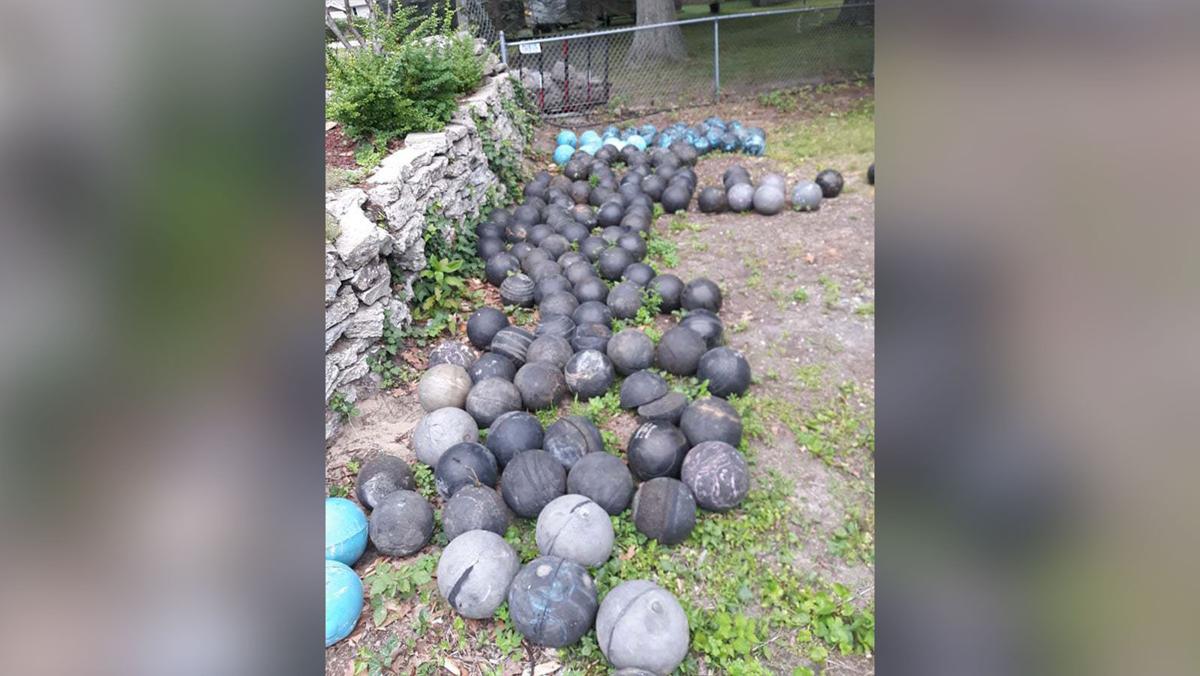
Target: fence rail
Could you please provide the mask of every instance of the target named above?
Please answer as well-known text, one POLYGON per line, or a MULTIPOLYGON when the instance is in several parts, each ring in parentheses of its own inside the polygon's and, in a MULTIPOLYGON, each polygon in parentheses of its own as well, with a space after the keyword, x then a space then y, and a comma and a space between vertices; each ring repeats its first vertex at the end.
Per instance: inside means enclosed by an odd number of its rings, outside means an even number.
POLYGON ((563 115, 610 116, 615 112, 639 114, 757 94, 766 90, 873 76, 874 65, 874 25, 859 12, 855 20, 846 20, 845 7, 873 12, 873 2, 842 6, 798 8, 696 18, 660 24, 545 36, 509 42, 502 31, 497 34, 500 57, 520 77, 544 116, 563 115), (665 58, 654 54, 657 44, 672 36, 683 43, 684 53, 665 58))

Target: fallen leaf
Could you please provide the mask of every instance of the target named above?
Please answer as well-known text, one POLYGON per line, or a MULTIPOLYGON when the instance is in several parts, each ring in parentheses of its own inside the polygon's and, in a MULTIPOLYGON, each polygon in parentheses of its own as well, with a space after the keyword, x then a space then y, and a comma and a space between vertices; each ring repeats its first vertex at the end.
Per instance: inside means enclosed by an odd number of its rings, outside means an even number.
POLYGON ((805 262, 809 264, 815 263, 815 256, 811 253, 807 253, 804 258, 805 262))
POLYGON ((451 658, 447 657, 443 665, 445 669, 456 676, 461 676, 461 670, 457 663, 451 658))
POLYGON ((545 676, 558 670, 562 666, 557 662, 552 661, 548 662, 542 663, 534 667, 533 676, 545 676))

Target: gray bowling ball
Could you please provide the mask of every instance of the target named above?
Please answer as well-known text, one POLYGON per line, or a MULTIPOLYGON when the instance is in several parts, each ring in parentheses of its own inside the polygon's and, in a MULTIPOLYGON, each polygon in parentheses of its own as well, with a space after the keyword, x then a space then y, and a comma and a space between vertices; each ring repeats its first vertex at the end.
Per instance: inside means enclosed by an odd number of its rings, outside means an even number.
POLYGON ((472 416, 480 428, 488 428, 496 418, 507 412, 522 409, 522 396, 514 383, 498 378, 489 378, 481 381, 473 386, 468 394, 465 406, 466 411, 472 416))
POLYGON ((456 444, 464 442, 476 442, 478 438, 478 425, 473 417, 463 409, 447 407, 430 412, 419 421, 413 433, 412 444, 418 460, 432 467, 436 465, 442 454, 448 449, 456 444))
POLYGON ((597 641, 601 650, 612 666, 621 669, 638 669, 655 674, 671 674, 687 656, 689 645, 689 627, 686 614, 676 598, 668 591, 648 580, 631 580, 619 584, 606 595, 599 608, 596 620, 597 641))
POLYGON ((356 477, 356 495, 360 503, 368 509, 372 509, 389 494, 398 490, 415 490, 416 486, 414 476, 407 462, 399 457, 386 454, 378 454, 364 464, 356 477))
POLYGON ((514 306, 528 308, 534 306, 534 282, 529 276, 519 273, 507 277, 500 286, 500 296, 503 303, 507 306, 514 306))
POLYGON ((785 194, 782 189, 772 185, 763 185, 755 190, 753 197, 753 205, 756 212, 762 215, 771 216, 782 212, 786 204, 785 194))
POLYGON ((460 488, 446 501, 442 511, 442 529, 448 541, 452 541, 464 532, 476 530, 487 530, 503 536, 506 532, 510 521, 507 508, 499 493, 495 489, 480 485, 460 488))
POLYGON ((631 281, 623 281, 613 287, 609 292, 606 303, 611 311, 613 319, 631 319, 635 317, 642 305, 642 287, 631 281))
POLYGON ((615 381, 615 370, 611 361, 604 353, 597 350, 583 350, 573 355, 566 365, 564 371, 567 387, 580 399, 584 400, 603 395, 615 381))
POLYGON ((722 441, 736 448, 740 443, 743 430, 742 422, 734 407, 723 399, 712 397, 707 397, 692 402, 681 416, 680 427, 691 445, 695 446, 707 441, 722 441))
POLYGON ((589 453, 580 458, 570 469, 567 480, 567 492, 586 496, 605 510, 610 515, 620 514, 628 507, 634 492, 633 476, 624 462, 619 458, 608 453, 589 453))
POLYGON ((682 482, 687 485, 700 508, 713 512, 726 512, 740 505, 750 491, 750 469, 737 449, 722 441, 707 441, 692 448, 683 461, 682 482))
POLYGON ((555 499, 542 509, 536 524, 535 539, 541 554, 557 556, 590 568, 601 566, 609 559, 613 548, 614 533, 608 512, 586 496, 575 494, 566 494, 555 499))
POLYGON ((810 212, 819 210, 823 199, 822 189, 816 183, 809 181, 803 181, 796 185, 791 192, 792 208, 798 211, 810 212))
POLYGON ((482 355, 467 369, 473 384, 490 377, 495 377, 511 381, 515 377, 516 365, 507 357, 491 352, 487 352, 482 355))
POLYGON ((369 519, 368 530, 371 543, 380 553, 389 556, 408 556, 420 550, 430 541, 434 526, 434 512, 428 501, 418 493, 410 490, 400 490, 387 495, 373 511, 369 519))
POLYGON ((780 174, 771 172, 762 176, 759 181, 759 186, 771 186, 777 188, 781 193, 786 192, 786 178, 780 174))
POLYGON ((689 488, 678 479, 667 477, 658 477, 642 483, 633 498, 633 522, 639 532, 666 545, 673 545, 685 541, 695 526, 695 516, 696 504, 689 488))
POLYGON ((707 278, 701 277, 692 280, 685 285, 681 297, 681 306, 688 311, 706 310, 715 314, 719 312, 722 305, 722 295, 719 285, 707 278))
POLYGON ((462 408, 472 384, 470 375, 464 367, 448 363, 443 363, 432 367, 423 374, 418 385, 417 392, 419 403, 426 412, 448 407, 462 408))
POLYGON ((623 382, 620 389, 619 405, 626 409, 633 409, 656 400, 666 395, 670 389, 665 379, 655 372, 648 370, 642 370, 629 375, 623 382))
POLYGON ((748 183, 737 183, 728 188, 726 195, 726 202, 730 210, 736 212, 745 212, 750 210, 753 205, 753 199, 755 191, 754 187, 748 183))
POLYGON ((536 645, 560 648, 576 643, 592 628, 598 607, 596 586, 582 565, 555 556, 541 556, 526 564, 514 578, 508 592, 508 605, 510 617, 515 627, 527 640, 536 645))
POLYGON ((534 338, 533 334, 522 328, 514 326, 506 326, 496 333, 492 341, 490 350, 511 359, 518 368, 525 363, 527 350, 534 338))
POLYGON ((450 542, 443 551, 437 566, 437 584, 439 591, 453 609, 462 616, 473 619, 488 619, 506 599, 509 587, 520 568, 520 561, 514 549, 498 534, 485 530, 473 530, 462 534, 450 542))

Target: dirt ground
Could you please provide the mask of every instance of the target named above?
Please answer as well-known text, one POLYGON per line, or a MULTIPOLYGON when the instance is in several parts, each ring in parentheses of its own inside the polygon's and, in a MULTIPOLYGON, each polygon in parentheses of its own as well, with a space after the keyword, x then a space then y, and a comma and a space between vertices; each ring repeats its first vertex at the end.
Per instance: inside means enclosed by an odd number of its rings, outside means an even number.
MULTIPOLYGON (((866 183, 865 168, 874 157, 859 155, 785 161, 769 157, 719 156, 702 158, 698 166, 699 186, 720 185, 721 172, 734 163, 745 165, 755 179, 768 170, 786 174, 789 182, 812 177, 829 162, 844 173, 847 187, 839 198, 826 201, 816 213, 785 212, 773 217, 745 214, 660 216, 655 231, 677 244, 678 266, 658 266, 687 280, 704 275, 720 284, 725 298, 721 313, 727 343, 747 355, 756 381, 750 392, 763 407, 769 434, 751 442, 757 458, 755 476, 773 469, 795 484, 792 501, 800 517, 790 525, 803 544, 794 568, 849 587, 857 606, 874 604, 873 534, 874 530, 874 188, 866 183), (862 555, 848 556, 831 544, 850 521, 862 532, 846 538, 862 555)), ((523 645, 521 661, 504 652, 482 622, 457 622, 431 584, 389 611, 384 628, 374 628, 369 606, 352 636, 327 650, 327 674, 352 674, 357 657, 365 674, 372 655, 383 655, 392 668, 382 673, 460 673, 547 674, 563 672, 556 652, 523 645)), ((352 466, 382 451, 416 462, 408 440, 421 414, 410 384, 358 401, 358 411, 327 451, 327 486, 352 486, 352 466)), ((677 120, 696 121, 715 113, 767 129, 769 146, 773 132, 815 114, 804 109, 786 113, 751 101, 637 119, 662 124, 677 120)), ((873 674, 873 657, 831 655, 817 673, 873 674)), ((868 88, 846 87, 822 96, 820 115, 872 96, 868 88)), ((767 664, 773 673, 787 673, 808 661, 782 652, 767 664)), ((635 422, 624 414, 612 422, 623 449, 635 422)), ((548 125, 539 131, 538 149, 546 148, 558 129, 548 125)), ((378 564, 370 551, 355 568, 364 576, 378 564)), ((440 552, 437 540, 422 555, 440 552)))

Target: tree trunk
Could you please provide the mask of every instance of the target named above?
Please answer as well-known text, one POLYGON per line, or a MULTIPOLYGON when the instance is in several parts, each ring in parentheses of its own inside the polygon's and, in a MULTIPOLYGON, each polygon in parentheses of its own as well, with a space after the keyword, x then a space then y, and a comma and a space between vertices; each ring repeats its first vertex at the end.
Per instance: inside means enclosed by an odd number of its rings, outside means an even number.
POLYGON ((840 10, 836 22, 853 25, 872 25, 874 22, 874 4, 864 4, 869 0, 845 0, 840 10))
MULTIPOLYGON (((677 61, 687 57, 687 50, 680 27, 676 25, 657 29, 645 30, 635 32, 627 60, 630 65, 643 65, 661 61, 677 61)), ((676 14, 674 0, 637 0, 637 26, 648 25, 676 21, 676 14)))

